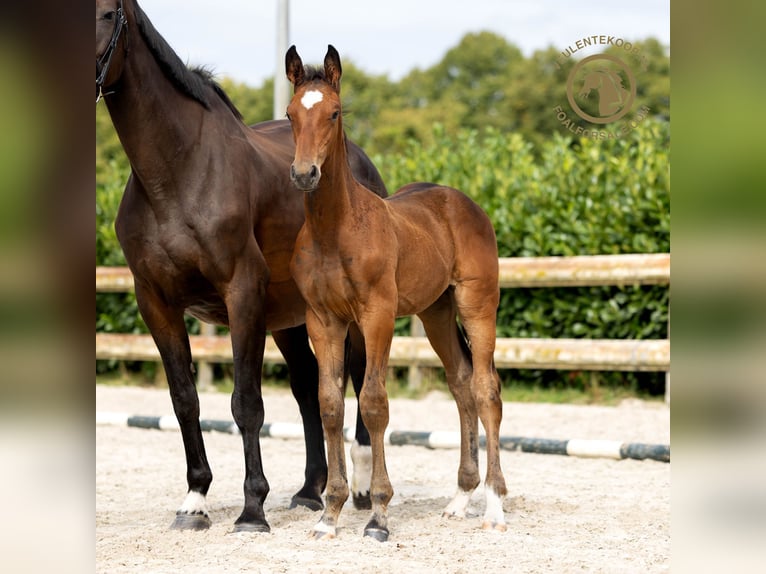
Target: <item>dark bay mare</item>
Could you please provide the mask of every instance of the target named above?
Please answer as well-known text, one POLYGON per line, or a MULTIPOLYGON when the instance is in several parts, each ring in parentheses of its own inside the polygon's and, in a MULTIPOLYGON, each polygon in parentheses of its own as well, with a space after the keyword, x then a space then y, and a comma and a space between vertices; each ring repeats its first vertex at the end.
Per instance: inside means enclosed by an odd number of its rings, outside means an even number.
POLYGON ((337 51, 329 45, 323 69, 305 68, 293 45, 286 55, 287 76, 295 88, 288 110, 296 143, 295 158, 290 170, 295 186, 303 191, 307 219, 297 239, 290 269, 308 305, 306 324, 319 362, 319 399, 328 451, 329 469, 325 511, 313 531, 316 538, 335 537, 340 510, 348 497, 343 440, 343 371, 344 341, 351 327, 360 331, 366 349, 366 369, 359 401, 362 417, 371 437, 372 461, 371 495, 373 513, 363 533, 380 541, 389 538, 387 507, 393 494, 384 459, 384 434, 389 420, 385 378, 396 316, 416 314, 422 319, 428 339, 440 358, 460 415, 461 447, 457 494, 444 510, 446 516, 464 517, 469 498, 480 482, 478 463, 478 417, 486 430, 487 470, 485 481, 486 508, 482 528, 501 531, 506 529, 502 500, 507 491, 499 460, 499 427, 502 415, 499 378, 494 366, 496 315, 499 298, 497 245, 492 223, 479 206, 458 190, 429 183, 411 183, 384 200, 354 178, 349 166, 349 148, 343 129, 340 95, 341 65, 337 51), (459 315, 463 330, 456 323, 459 315))
MULTIPOLYGON (((96 0, 96 92, 103 97, 132 169, 117 216, 116 232, 135 280, 135 292, 139 308, 159 350, 167 376, 174 411, 180 424, 187 464, 188 493, 177 514, 173 527, 198 529, 210 526, 205 498, 212 480, 199 423, 199 406, 184 312, 211 323, 230 326, 235 377, 231 411, 242 435, 245 459, 244 508, 236 523, 236 530, 269 531, 263 508, 269 487, 263 471, 258 433, 264 421, 261 375, 266 330, 270 330, 289 367, 291 387, 303 418, 306 452, 305 481, 291 502, 321 510, 327 469, 317 393, 318 372, 305 327, 305 303, 288 269, 295 239, 304 220, 303 199, 289 180, 289 168, 295 152, 289 122, 279 120, 248 127, 223 91, 204 71, 187 69, 134 0, 96 0)), ((349 146, 355 176, 384 196, 386 191, 378 172, 357 146, 349 146)), ((361 386, 365 360, 361 346, 348 364, 356 388, 361 386)), ((369 446, 369 438, 359 418, 356 440, 369 446)))

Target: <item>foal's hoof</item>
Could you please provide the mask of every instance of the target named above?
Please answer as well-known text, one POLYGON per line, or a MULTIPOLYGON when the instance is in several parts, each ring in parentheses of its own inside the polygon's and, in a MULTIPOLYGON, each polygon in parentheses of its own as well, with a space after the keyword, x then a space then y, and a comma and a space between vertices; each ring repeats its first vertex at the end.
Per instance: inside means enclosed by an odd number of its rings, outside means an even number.
POLYGON ((352 499, 354 508, 358 510, 368 510, 372 508, 370 495, 368 491, 364 493, 352 493, 352 499))
POLYGON ((270 533, 270 527, 267 523, 243 522, 238 522, 240 523, 235 523, 233 532, 236 533, 244 532, 259 533, 270 533))
POLYGON ((329 532, 313 530, 310 534, 313 539, 316 540, 328 541, 336 538, 336 534, 333 532, 329 532))
POLYGON ((177 513, 175 518, 170 527, 171 529, 182 530, 207 530, 211 525, 211 521, 207 515, 202 513, 194 513, 192 514, 183 512, 185 513, 177 513))
POLYGON ((367 527, 364 531, 364 536, 372 538, 380 542, 387 542, 389 535, 388 529, 377 527, 367 527))
POLYGON ((317 511, 322 510, 324 506, 320 498, 314 498, 303 496, 297 494, 292 497, 289 507, 291 509, 301 506, 313 511, 317 511))
POLYGON ((485 531, 507 532, 507 525, 504 523, 485 521, 482 525, 481 529, 485 531))

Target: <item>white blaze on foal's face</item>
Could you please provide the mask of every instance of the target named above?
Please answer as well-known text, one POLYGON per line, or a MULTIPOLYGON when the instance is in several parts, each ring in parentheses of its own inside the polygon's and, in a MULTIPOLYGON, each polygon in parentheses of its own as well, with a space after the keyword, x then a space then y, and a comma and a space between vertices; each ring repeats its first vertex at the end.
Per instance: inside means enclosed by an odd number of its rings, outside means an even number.
POLYGON ((308 90, 302 97, 300 101, 306 110, 310 110, 315 104, 321 102, 323 98, 323 94, 317 90, 308 90))

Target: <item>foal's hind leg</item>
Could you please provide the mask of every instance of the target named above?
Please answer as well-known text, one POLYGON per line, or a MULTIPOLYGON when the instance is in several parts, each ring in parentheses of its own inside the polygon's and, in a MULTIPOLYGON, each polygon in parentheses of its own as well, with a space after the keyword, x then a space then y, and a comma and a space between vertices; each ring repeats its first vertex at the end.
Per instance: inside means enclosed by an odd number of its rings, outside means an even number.
POLYGON ((500 381, 494 366, 493 356, 496 338, 496 315, 498 295, 497 282, 488 278, 484 280, 476 280, 461 282, 456 288, 456 299, 461 318, 470 342, 473 365, 473 375, 471 379, 471 390, 476 406, 477 411, 486 432, 487 470, 485 482, 486 507, 482 528, 502 531, 506 530, 502 501, 507 492, 505 481, 501 470, 499 452, 499 428, 502 417, 502 402, 500 394, 500 381))
POLYGON ((318 371, 317 362, 308 342, 308 335, 304 324, 290 329, 272 332, 274 339, 288 366, 292 393, 298 403, 303 423, 306 454, 305 481, 302 487, 292 498, 290 508, 303 505, 311 510, 321 510, 323 506, 321 496, 327 481, 327 467, 323 432, 319 408, 318 391, 318 371))
POLYGON ((458 473, 458 491, 453 499, 444 510, 444 516, 464 517, 467 505, 472 493, 481 481, 478 466, 478 418, 470 386, 472 371, 470 354, 456 324, 456 307, 451 287, 430 307, 419 314, 430 342, 444 366, 448 385, 457 405, 460 421, 461 448, 460 463, 458 473))

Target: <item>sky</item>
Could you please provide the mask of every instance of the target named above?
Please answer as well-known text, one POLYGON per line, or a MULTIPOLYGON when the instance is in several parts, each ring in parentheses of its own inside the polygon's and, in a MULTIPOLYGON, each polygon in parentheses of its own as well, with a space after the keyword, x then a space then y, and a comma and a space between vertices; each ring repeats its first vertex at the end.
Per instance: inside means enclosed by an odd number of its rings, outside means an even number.
MULTIPOLYGON (((552 45, 563 50, 579 38, 594 35, 611 35, 632 41, 653 37, 670 47, 670 0, 646 0, 618 3, 613 0, 466 0, 392 0, 376 1, 354 0, 289 0, 289 44, 295 44, 305 63, 321 63, 329 43, 337 48, 343 60, 350 60, 368 74, 385 75, 396 81, 415 68, 426 68, 437 63, 466 33, 487 30, 497 33, 516 45, 527 55, 552 45)), ((210 67, 219 78, 227 77, 257 88, 267 78, 284 71, 284 54, 277 55, 276 36, 277 0, 139 0, 140 4, 157 29, 186 63, 210 67)))

